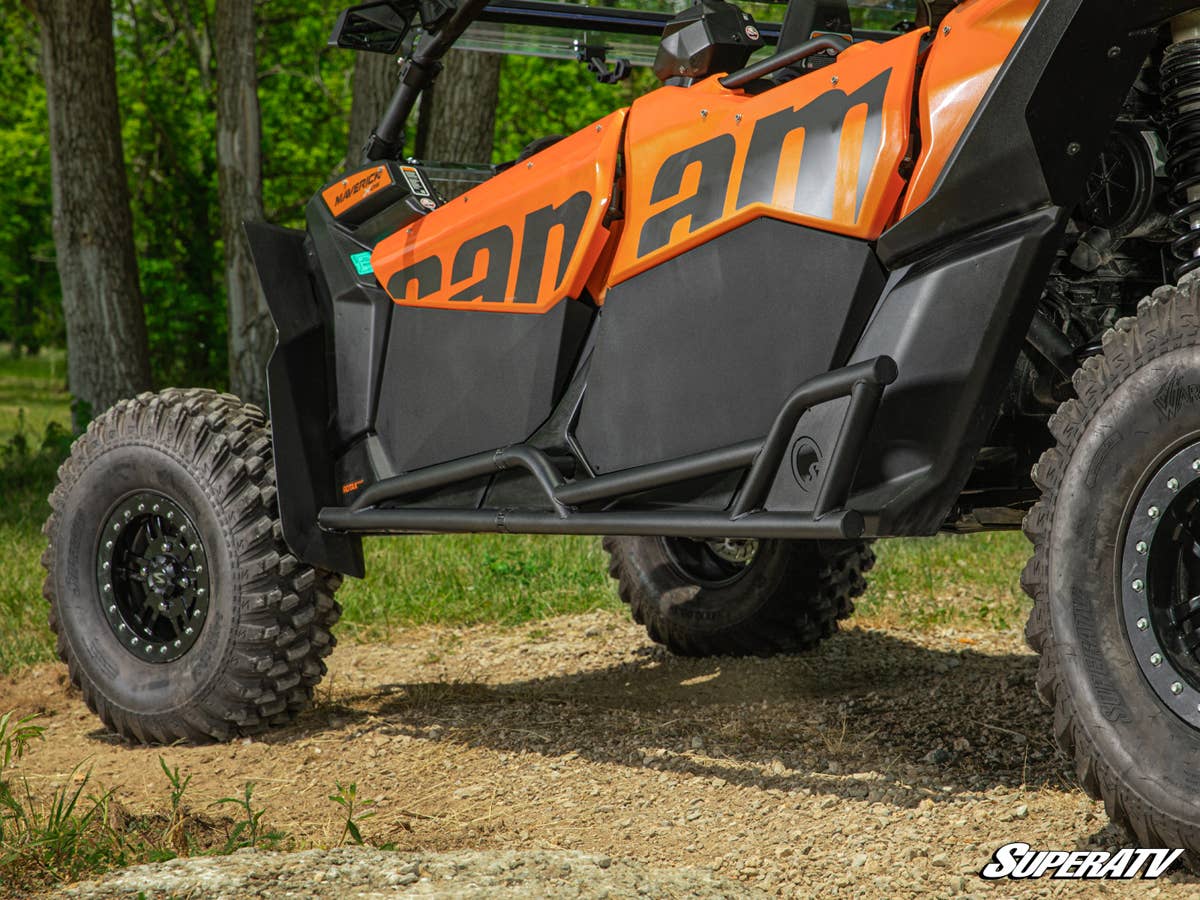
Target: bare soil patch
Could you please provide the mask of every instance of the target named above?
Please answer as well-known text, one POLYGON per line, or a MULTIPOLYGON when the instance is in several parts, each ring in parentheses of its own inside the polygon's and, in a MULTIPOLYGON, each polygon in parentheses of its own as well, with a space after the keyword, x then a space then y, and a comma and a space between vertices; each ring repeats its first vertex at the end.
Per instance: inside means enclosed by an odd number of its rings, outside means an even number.
MULTIPOLYGON (((128 809, 160 809, 167 791, 158 756, 194 778, 187 798, 192 808, 216 816, 209 804, 252 781, 267 824, 286 830, 299 846, 336 844, 343 826, 329 797, 335 781, 357 783, 360 796, 377 800, 376 815, 362 824, 368 843, 393 843, 399 853, 575 851, 656 869, 687 867, 748 888, 789 896, 948 896, 1029 893, 1059 896, 1101 888, 1065 881, 990 885, 976 875, 996 847, 1017 839, 1045 849, 1113 849, 1123 844, 1099 805, 1086 798, 1051 742, 1051 717, 1034 696, 1035 659, 1016 634, 947 631, 930 635, 852 626, 809 657, 768 660, 679 660, 648 644, 640 627, 606 611, 518 628, 418 629, 390 645, 339 646, 315 709, 290 728, 230 745, 135 748, 107 734, 67 685, 60 666, 41 667, 0 683, 0 708, 42 713, 47 737, 18 768, 37 786, 60 784, 82 759, 128 809)), ((1197 880, 1178 872, 1156 884, 1102 885, 1107 891, 1195 897, 1197 880)))

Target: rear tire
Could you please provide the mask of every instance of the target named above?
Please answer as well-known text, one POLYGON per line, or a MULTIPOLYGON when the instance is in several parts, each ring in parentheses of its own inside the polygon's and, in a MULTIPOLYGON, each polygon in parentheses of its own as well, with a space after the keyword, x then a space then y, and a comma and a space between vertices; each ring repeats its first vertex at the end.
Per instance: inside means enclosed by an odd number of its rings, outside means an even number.
POLYGON ((749 562, 737 563, 725 548, 744 544, 655 537, 606 537, 603 545, 610 555, 610 575, 617 580, 621 599, 630 606, 635 621, 646 626, 649 637, 679 655, 697 657, 791 654, 810 650, 837 631, 837 622, 853 613, 853 600, 866 590, 865 575, 876 560, 868 544, 860 542, 816 542, 760 541, 749 562))
POLYGON ((284 544, 278 514, 271 440, 262 411, 231 396, 200 390, 170 390, 119 403, 91 424, 61 468, 44 531, 50 542, 42 560, 47 572, 44 587, 59 654, 88 705, 112 731, 140 743, 221 740, 289 722, 310 703, 334 643, 330 630, 341 612, 333 597, 341 577, 299 563, 284 544))
POLYGON ((1037 691, 1054 712, 1054 733, 1088 794, 1104 801, 1109 817, 1145 847, 1186 848, 1193 864, 1200 850, 1200 634, 1188 605, 1200 573, 1195 515, 1200 507, 1200 278, 1158 291, 1104 337, 1102 356, 1091 358, 1073 377, 1078 399, 1065 402, 1049 424, 1058 445, 1044 453, 1033 473, 1043 497, 1026 518, 1025 531, 1035 548, 1021 581, 1035 604, 1025 633, 1031 647, 1040 654, 1037 691))

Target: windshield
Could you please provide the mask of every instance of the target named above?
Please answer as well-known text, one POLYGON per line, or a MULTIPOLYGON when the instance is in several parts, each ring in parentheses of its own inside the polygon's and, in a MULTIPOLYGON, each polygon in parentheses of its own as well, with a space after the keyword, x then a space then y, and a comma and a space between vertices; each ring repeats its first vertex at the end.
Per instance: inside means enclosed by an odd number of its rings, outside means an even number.
MULTIPOLYGON (((631 34, 609 33, 571 26, 557 27, 479 20, 455 43, 458 48, 489 52, 576 60, 579 47, 603 47, 609 59, 627 59, 635 65, 651 65, 660 42, 657 34, 631 34)), ((875 32, 892 32, 915 20, 917 0, 851 0, 850 5, 854 28, 875 32)), ((607 3, 591 3, 566 0, 553 5, 561 9, 635 10, 673 16, 689 7, 692 0, 619 0, 607 3)), ((785 2, 738 2, 734 4, 752 15, 763 29, 764 35, 776 33, 788 6, 785 2)), ((771 48, 764 48, 758 56, 769 55, 771 48)))

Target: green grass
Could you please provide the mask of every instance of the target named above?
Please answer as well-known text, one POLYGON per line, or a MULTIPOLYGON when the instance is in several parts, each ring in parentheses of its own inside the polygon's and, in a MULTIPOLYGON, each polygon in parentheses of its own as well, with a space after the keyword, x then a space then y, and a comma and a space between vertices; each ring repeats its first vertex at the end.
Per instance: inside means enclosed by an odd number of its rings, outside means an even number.
POLYGON ((24 431, 30 439, 40 438, 51 420, 67 428, 70 421, 69 396, 66 391, 66 359, 64 351, 43 349, 37 356, 14 358, 8 346, 0 344, 0 445, 7 444, 18 431, 24 431))
MULTIPOLYGON (((367 580, 348 581, 337 597, 346 611, 339 631, 344 638, 387 639, 406 626, 430 624, 459 625, 487 622, 513 625, 563 614, 621 606, 606 573, 605 557, 598 539, 486 535, 375 539, 367 542, 367 580)), ((1013 629, 1022 626, 1029 607, 1017 583, 1029 544, 1016 533, 882 542, 876 545, 879 560, 869 593, 858 604, 859 617, 868 624, 919 629, 945 627, 1013 629)), ((39 561, 45 543, 39 531, 47 512, 46 498, 55 478, 53 460, 35 455, 6 463, 0 454, 0 673, 54 658, 41 592, 42 572, 39 561)), ((8 445, 21 427, 31 447, 36 448, 47 423, 69 421, 61 351, 15 361, 0 346, 0 450, 8 445)))
POLYGON ((857 606, 859 617, 879 625, 908 628, 962 627, 1007 630, 1023 627, 1031 605, 1019 585, 1019 575, 1031 553, 1031 545, 1021 533, 992 533, 976 535, 945 535, 934 538, 879 541, 875 546, 878 562, 870 578, 871 588, 857 606))

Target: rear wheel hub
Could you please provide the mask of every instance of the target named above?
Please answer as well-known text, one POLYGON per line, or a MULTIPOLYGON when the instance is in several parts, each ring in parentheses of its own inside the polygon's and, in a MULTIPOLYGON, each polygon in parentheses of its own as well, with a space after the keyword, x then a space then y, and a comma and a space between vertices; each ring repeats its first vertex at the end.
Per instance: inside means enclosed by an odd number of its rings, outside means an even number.
POLYGON ((753 562, 758 552, 758 541, 753 539, 721 539, 695 540, 684 538, 662 538, 664 547, 671 562, 680 574, 697 584, 707 587, 721 587, 734 583, 742 577, 753 562))

